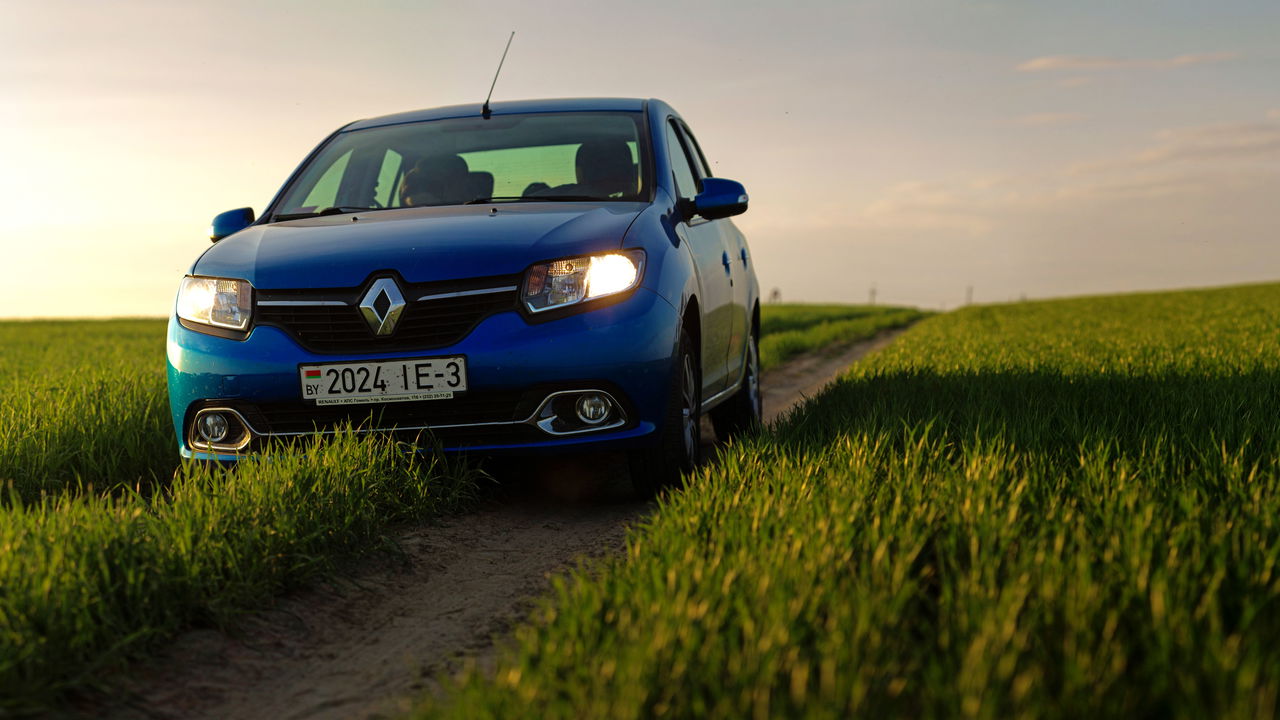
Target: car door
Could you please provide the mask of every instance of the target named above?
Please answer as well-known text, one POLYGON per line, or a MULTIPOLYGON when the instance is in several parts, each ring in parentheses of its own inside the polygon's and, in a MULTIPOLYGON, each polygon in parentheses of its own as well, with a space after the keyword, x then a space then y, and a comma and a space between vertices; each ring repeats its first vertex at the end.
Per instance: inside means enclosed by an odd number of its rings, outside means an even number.
POLYGON ((676 233, 692 253, 698 275, 700 292, 698 296, 702 317, 700 354, 702 370, 703 400, 710 398, 727 386, 727 347, 732 329, 732 308, 731 265, 725 263, 728 256, 719 231, 713 222, 692 214, 691 207, 698 190, 698 181, 689 154, 674 118, 668 118, 666 125, 666 143, 678 206, 684 209, 675 228, 676 233))
MULTIPOLYGON (((734 384, 741 376, 745 359, 745 345, 749 331, 752 284, 748 266, 750 261, 744 236, 728 218, 706 222, 706 227, 715 229, 722 252, 721 262, 727 270, 731 298, 727 311, 729 326, 725 341, 726 387, 734 384)), ((698 143, 686 124, 682 122, 677 124, 686 147, 700 187, 702 178, 712 177, 709 167, 698 143)))

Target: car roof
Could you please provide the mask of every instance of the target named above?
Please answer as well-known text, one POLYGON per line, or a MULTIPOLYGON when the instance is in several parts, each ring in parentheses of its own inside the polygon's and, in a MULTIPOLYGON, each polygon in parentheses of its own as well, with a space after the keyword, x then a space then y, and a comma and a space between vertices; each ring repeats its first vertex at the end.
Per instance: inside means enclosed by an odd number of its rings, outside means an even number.
MULTIPOLYGON (((551 112, 618 111, 640 112, 644 110, 647 100, 634 98, 563 98, 530 100, 490 102, 491 115, 551 112)), ((357 130, 381 126, 450 118, 481 116, 482 103, 476 103, 410 111, 356 121, 344 127, 343 131, 357 130)))

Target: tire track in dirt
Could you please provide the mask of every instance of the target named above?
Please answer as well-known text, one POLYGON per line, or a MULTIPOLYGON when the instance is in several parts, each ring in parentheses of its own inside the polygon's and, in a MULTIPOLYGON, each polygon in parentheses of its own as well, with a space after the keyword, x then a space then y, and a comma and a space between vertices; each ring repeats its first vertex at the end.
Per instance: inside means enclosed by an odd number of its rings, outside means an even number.
MULTIPOLYGON (((633 500, 622 457, 600 456, 588 461, 542 460, 532 481, 511 482, 511 473, 529 472, 529 468, 508 468, 497 476, 506 479, 494 500, 476 512, 404 532, 399 538, 401 559, 375 558, 352 570, 348 579, 294 593, 241 621, 233 634, 209 630, 187 631, 152 659, 135 665, 107 702, 101 694, 76 704, 85 715, 123 720, 226 718, 375 718, 404 712, 420 695, 469 661, 492 663, 496 642, 529 613, 536 598, 548 590, 550 577, 585 556, 599 556, 621 551, 627 528, 651 510, 653 504, 633 500)), ((836 351, 803 356, 762 375, 766 419, 770 422, 817 392, 856 360, 890 343, 902 330, 894 330, 836 351)))

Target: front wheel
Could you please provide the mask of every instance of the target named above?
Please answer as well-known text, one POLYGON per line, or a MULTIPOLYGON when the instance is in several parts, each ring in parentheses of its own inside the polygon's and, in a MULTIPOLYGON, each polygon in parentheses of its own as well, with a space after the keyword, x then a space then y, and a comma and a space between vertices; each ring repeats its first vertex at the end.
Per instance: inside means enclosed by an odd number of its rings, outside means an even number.
POLYGON ((693 470, 697 463, 700 449, 701 393, 700 365, 689 334, 682 330, 675 368, 669 390, 666 415, 659 431, 659 444, 657 448, 632 451, 628 456, 632 483, 638 496, 648 498, 664 488, 678 485, 684 474, 693 470))
POLYGON ((741 385, 736 393, 721 405, 711 411, 711 417, 717 436, 724 441, 748 434, 759 428, 762 422, 762 402, 759 379, 759 364, 758 341, 753 333, 748 344, 745 372, 741 385))

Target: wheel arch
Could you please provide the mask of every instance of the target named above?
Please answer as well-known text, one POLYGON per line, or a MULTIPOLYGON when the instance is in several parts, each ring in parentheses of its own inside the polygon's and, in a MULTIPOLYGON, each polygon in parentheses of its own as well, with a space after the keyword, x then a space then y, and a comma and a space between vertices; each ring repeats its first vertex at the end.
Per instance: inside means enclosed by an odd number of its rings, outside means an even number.
POLYGON ((682 328, 689 333, 699 360, 702 358, 702 317, 698 300, 696 295, 690 295, 681 318, 682 328))

